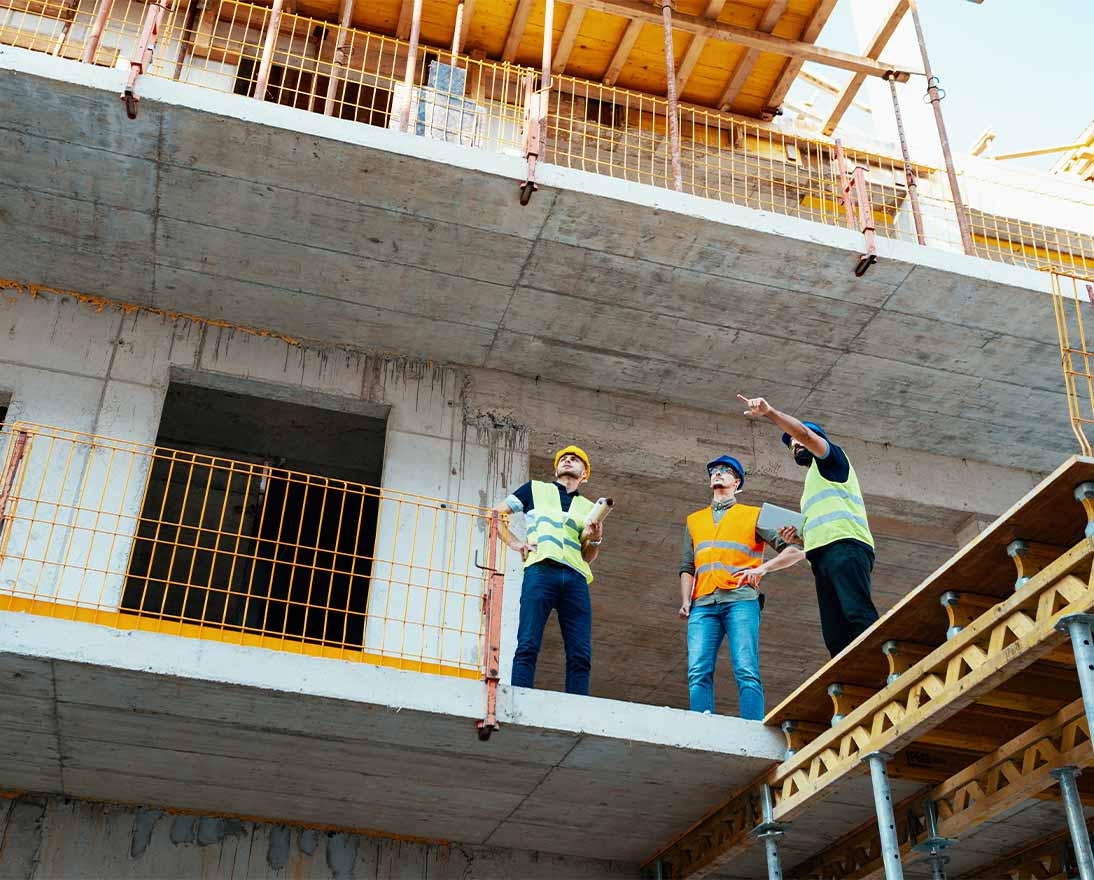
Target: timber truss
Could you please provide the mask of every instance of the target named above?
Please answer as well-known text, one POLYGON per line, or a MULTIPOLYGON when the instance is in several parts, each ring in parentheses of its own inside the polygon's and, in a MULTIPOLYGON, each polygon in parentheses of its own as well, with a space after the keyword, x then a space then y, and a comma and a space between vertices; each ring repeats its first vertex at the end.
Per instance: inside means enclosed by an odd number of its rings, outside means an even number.
POLYGON ((1050 817, 1065 806, 1070 832, 1034 842, 1018 820, 991 874, 963 872, 967 878, 1093 876, 1082 804, 1094 802, 1094 788, 1078 775, 1094 763, 1089 720, 1094 701, 1094 458, 1072 458, 905 598, 847 650, 824 667, 765 719, 781 725, 787 739, 787 759, 732 795, 648 861, 662 877, 679 878, 716 873, 753 846, 766 846, 769 877, 781 877, 774 834, 807 836, 809 822, 823 816, 824 802, 870 773, 876 812, 863 802, 860 819, 838 840, 818 838, 813 856, 788 867, 786 876, 814 880, 902 877, 901 865, 924 861, 939 878, 964 839, 991 820, 1004 823, 1025 805, 1044 804, 1050 817), (889 777, 916 788, 915 794, 894 805, 889 777))

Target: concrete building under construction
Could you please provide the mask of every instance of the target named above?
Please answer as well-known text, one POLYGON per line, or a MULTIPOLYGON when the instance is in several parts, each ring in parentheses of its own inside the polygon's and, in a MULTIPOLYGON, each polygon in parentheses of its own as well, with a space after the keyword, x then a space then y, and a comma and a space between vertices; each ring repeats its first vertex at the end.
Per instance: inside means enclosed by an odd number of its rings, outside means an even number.
POLYGON ((1094 269, 1094 127, 1067 144, 994 155, 990 131, 966 155, 947 144, 938 85, 914 0, 848 0, 863 47, 854 55, 818 43, 837 0, 255 0, 0 0, 0 877, 863 878, 1094 878, 1086 816, 1094 814, 1090 717, 1094 706, 1094 459, 1091 454, 1094 269), (877 547, 872 590, 882 618, 832 660, 822 641, 811 573, 805 563, 766 577, 760 653, 768 706, 764 721, 743 721, 723 653, 713 716, 689 711, 685 623, 677 618, 680 537, 687 514, 710 503, 704 463, 728 453, 748 468, 746 502, 798 507, 803 478, 770 425, 743 417, 736 394, 765 395, 791 414, 819 420, 855 463, 877 547), (554 451, 572 442, 587 449, 594 469, 583 495, 615 499, 595 573, 591 696, 563 693, 562 639, 549 623, 534 689, 511 686, 523 564, 506 542, 511 517, 491 509, 529 476, 549 480, 554 451), (1052 152, 1052 171, 1028 170, 1021 157, 1052 152))

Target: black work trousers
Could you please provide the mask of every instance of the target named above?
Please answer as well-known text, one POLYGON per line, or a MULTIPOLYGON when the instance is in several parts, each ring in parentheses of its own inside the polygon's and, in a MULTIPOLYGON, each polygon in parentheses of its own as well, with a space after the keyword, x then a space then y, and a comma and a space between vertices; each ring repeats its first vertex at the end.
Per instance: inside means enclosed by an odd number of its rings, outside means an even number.
POLYGON ((830 654, 833 658, 880 617, 871 599, 871 576, 875 554, 865 545, 853 540, 842 540, 811 551, 808 556, 814 575, 823 637, 830 654))

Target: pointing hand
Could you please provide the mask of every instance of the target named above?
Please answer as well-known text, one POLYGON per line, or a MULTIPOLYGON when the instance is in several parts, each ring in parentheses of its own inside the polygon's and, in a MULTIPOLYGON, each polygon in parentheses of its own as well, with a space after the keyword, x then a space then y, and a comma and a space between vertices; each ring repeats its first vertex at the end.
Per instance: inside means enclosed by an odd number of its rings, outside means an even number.
POLYGON ((751 417, 761 417, 766 416, 772 411, 772 407, 768 403, 763 397, 748 398, 738 393, 737 399, 748 407, 744 414, 751 417))

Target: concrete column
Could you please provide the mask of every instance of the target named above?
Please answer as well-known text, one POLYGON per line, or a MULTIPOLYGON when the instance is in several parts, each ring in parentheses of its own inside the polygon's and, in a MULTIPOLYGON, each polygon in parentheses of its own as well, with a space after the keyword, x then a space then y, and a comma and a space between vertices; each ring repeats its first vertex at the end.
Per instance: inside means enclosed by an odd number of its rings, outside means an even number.
MULTIPOLYGON (((435 667, 477 669, 486 572, 476 566, 488 565, 488 519, 471 508, 490 507, 509 492, 511 481, 522 480, 527 470, 527 457, 506 456, 506 437, 487 432, 468 432, 460 402, 442 394, 422 402, 415 384, 392 394, 376 538, 365 631, 365 651, 413 667, 436 672, 435 667)), ((509 679, 516 607, 514 593, 519 582, 519 556, 505 554, 507 596, 503 605, 502 681, 509 679)))

